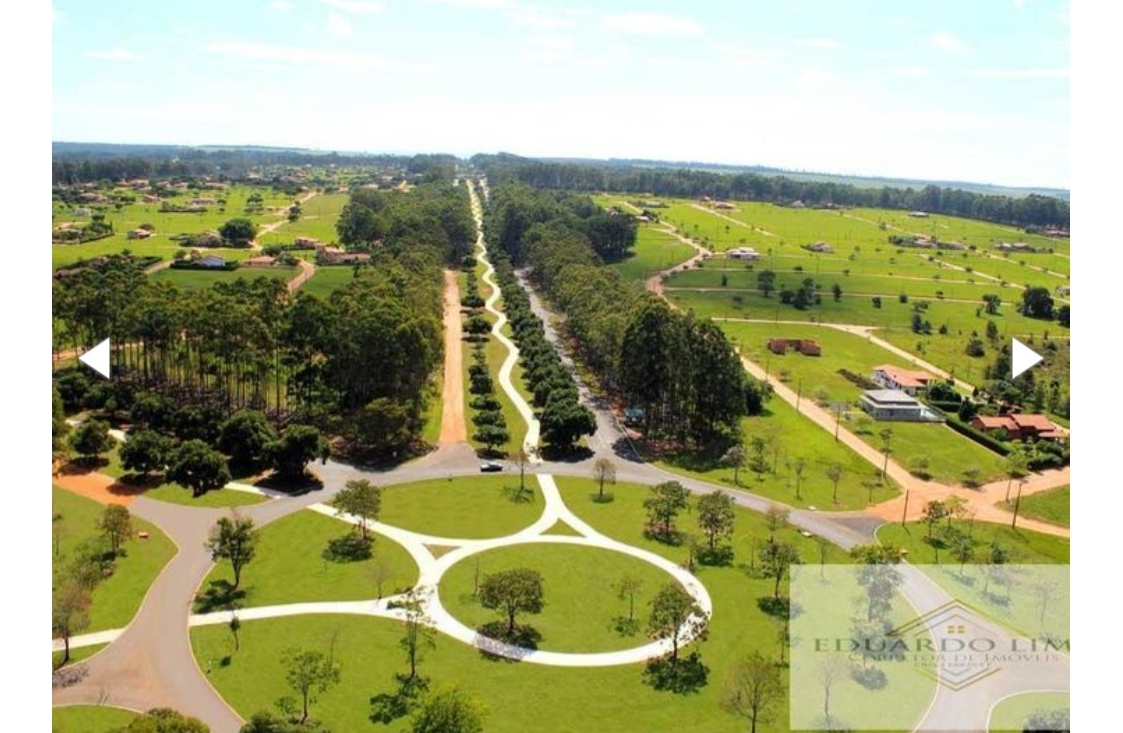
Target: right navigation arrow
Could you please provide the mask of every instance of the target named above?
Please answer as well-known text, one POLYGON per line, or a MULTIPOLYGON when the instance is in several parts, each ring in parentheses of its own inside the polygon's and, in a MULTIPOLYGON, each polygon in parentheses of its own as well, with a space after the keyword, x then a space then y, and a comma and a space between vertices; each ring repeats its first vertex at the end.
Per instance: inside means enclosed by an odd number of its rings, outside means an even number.
POLYGON ((1043 357, 1015 338, 1012 338, 1012 378, 1015 378, 1041 361, 1043 357))

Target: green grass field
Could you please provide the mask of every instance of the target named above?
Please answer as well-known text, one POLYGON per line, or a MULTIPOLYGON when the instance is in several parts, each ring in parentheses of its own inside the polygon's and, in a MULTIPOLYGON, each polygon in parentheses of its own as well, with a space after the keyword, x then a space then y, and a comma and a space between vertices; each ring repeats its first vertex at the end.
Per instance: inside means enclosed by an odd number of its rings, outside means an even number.
MULTIPOLYGON (((176 551, 174 544, 154 525, 134 517, 133 522, 134 530, 149 532, 148 539, 131 538, 124 547, 126 555, 117 559, 115 572, 97 585, 93 592, 88 632, 125 627, 129 623, 140 606, 149 587, 176 551)), ((53 584, 58 584, 61 575, 78 547, 88 542, 102 542, 97 525, 104 511, 103 505, 57 487, 52 487, 52 515, 61 515, 61 519, 52 523, 58 550, 53 553, 53 584)))
POLYGON ((545 603, 541 614, 521 616, 518 623, 532 627, 541 634, 539 649, 564 652, 595 652, 631 648, 646 641, 641 633, 623 635, 614 630, 615 619, 628 616, 629 603, 613 592, 614 585, 627 575, 643 584, 636 596, 635 608, 641 618, 650 600, 662 585, 676 581, 653 565, 623 554, 579 545, 536 544, 512 546, 489 551, 466 559, 456 565, 441 579, 440 590, 443 606, 472 629, 492 621, 505 620, 503 613, 483 608, 474 596, 476 571, 481 579, 492 573, 522 567, 538 571, 542 574, 545 603))
POLYGON ((130 721, 137 717, 136 713, 124 709, 107 706, 94 706, 77 705, 73 706, 52 707, 52 733, 107 733, 129 724, 130 721))
MULTIPOLYGON (((1022 529, 1013 529, 1007 525, 965 520, 958 520, 954 524, 969 533, 980 556, 974 562, 984 562, 982 555, 992 542, 998 542, 1013 554, 1010 562, 1022 564, 1065 564, 1069 562, 1070 544, 1069 539, 1022 529)), ((877 538, 883 544, 892 544, 908 549, 908 560, 913 563, 936 563, 936 550, 925 541, 927 534, 927 524, 919 521, 906 523, 905 527, 898 523, 885 524, 877 529, 877 538)), ((939 555, 942 564, 959 565, 948 550, 942 550, 939 555)))
POLYGON ((634 254, 620 262, 609 265, 621 274, 624 279, 641 282, 658 272, 668 269, 693 256, 695 252, 693 248, 681 242, 673 236, 660 231, 650 225, 642 225, 638 231, 634 254))
MULTIPOLYGON (((1070 523, 1070 486, 1063 486, 1022 497, 1018 511, 1019 515, 1067 527, 1070 523)), ((1011 511, 1014 510, 1015 498, 1008 501, 1001 502, 1000 506, 1011 511)), ((1016 486, 1012 490, 1012 495, 1016 495, 1016 486)))
POLYGON ((308 293, 325 300, 329 298, 332 293, 339 289, 344 287, 352 281, 354 276, 354 268, 341 266, 331 266, 329 267, 317 267, 315 274, 300 287, 299 292, 308 293))
POLYGON ((183 289, 192 290, 208 288, 220 282, 233 282, 239 279, 253 280, 261 278, 279 279, 285 281, 291 280, 298 272, 297 268, 291 267, 274 267, 270 268, 242 268, 232 271, 216 271, 164 269, 150 276, 155 280, 171 282, 183 289))
POLYGON ((315 238, 323 242, 333 242, 337 240, 336 223, 343 208, 349 199, 347 194, 339 193, 337 194, 320 194, 303 203, 301 218, 294 223, 286 223, 259 238, 259 243, 265 245, 279 243, 291 243, 295 237, 302 236, 315 238))
POLYGON ((992 708, 988 730, 994 733, 1001 731, 1024 731, 1029 716, 1035 712, 1070 708, 1071 701, 1068 693, 1053 693, 1036 692, 1022 694, 1002 700, 992 708))
MULTIPOLYGON (((308 510, 303 510, 263 526, 260 530, 259 542, 254 560, 243 569, 241 590, 246 594, 238 603, 242 607, 272 605, 298 602, 363 600, 377 597, 377 576, 382 574, 382 595, 391 595, 414 585, 418 576, 417 566, 404 548, 388 538, 375 534, 374 550, 371 558, 362 561, 336 562, 325 559, 322 554, 330 541, 354 531, 354 526, 337 519, 308 510)), ((211 570, 200 589, 207 589, 212 582, 233 582, 233 576, 229 563, 220 562, 211 570)))
MULTIPOLYGON (((766 458, 770 469, 758 480, 757 475, 746 468, 740 471, 739 484, 748 491, 798 507, 814 506, 824 510, 852 510, 866 508, 872 487, 873 503, 890 499, 900 492, 894 483, 884 485, 878 480, 879 470, 840 443, 835 442, 833 436, 777 397, 773 397, 767 404, 764 415, 745 418, 742 423, 744 445, 749 446, 754 435, 767 440, 766 458), (825 471, 833 464, 838 464, 843 470, 838 489, 838 506, 833 504, 834 486, 825 471), (796 476, 789 465, 801 457, 806 463, 800 487, 801 500, 795 497, 796 476)), ((732 487, 734 470, 720 462, 721 456, 695 455, 668 457, 656 463, 662 468, 732 487)))
POLYGON ((199 497, 193 497, 191 490, 175 484, 165 484, 146 491, 144 495, 149 498, 187 506, 214 508, 219 507, 234 507, 251 505, 261 503, 267 500, 266 496, 249 492, 230 489, 222 489, 208 492, 199 497))
POLYGON ((380 521, 420 533, 451 538, 484 538, 504 536, 529 526, 542 514, 542 497, 532 476, 527 477, 525 495, 517 502, 513 495, 519 487, 518 475, 482 476, 438 479, 384 487, 380 521))
POLYGON ((933 481, 949 484, 962 483, 965 469, 980 468, 980 480, 984 483, 1002 477, 1004 469, 1004 458, 998 454, 938 423, 915 423, 896 421, 879 421, 872 424, 868 432, 855 430, 854 432, 866 442, 880 451, 883 445, 878 432, 887 427, 893 431, 890 443, 891 458, 907 469, 916 458, 923 457, 929 460, 928 470, 933 481))
MULTIPOLYGON (((196 234, 208 230, 216 230, 231 218, 244 217, 260 225, 278 220, 284 207, 291 203, 291 198, 268 188, 236 185, 222 191, 186 191, 169 201, 184 204, 194 197, 226 199, 225 207, 211 204, 204 213, 167 213, 159 211, 160 204, 137 203, 124 205, 119 212, 112 204, 105 207, 106 221, 113 225, 115 234, 111 237, 80 245, 52 245, 52 269, 99 255, 117 253, 127 249, 138 255, 156 255, 169 260, 182 245, 169 237, 179 234, 196 234), (145 240, 128 240, 125 233, 146 222, 154 226, 154 236, 145 240), (247 215, 243 213, 248 197, 256 192, 263 196, 265 210, 261 213, 247 215)), ((71 221, 83 224, 90 219, 75 217, 73 208, 55 201, 52 205, 52 228, 71 221)))
MULTIPOLYGON (((781 623, 758 609, 756 599, 772 595, 772 580, 751 577, 742 569, 755 543, 758 548, 768 537, 763 516, 738 509, 734 545, 737 555, 734 567, 700 568, 698 574, 713 598, 715 610, 708 640, 696 645, 709 669, 709 683, 696 694, 686 695, 658 692, 643 684, 640 665, 576 669, 491 661, 466 645, 438 635, 435 649, 426 655, 419 670, 436 684, 458 684, 490 709, 486 730, 498 733, 532 730, 548 733, 588 729, 593 720, 597 731, 674 730, 728 733, 745 730, 745 722, 722 711, 718 703, 726 677, 735 661, 753 648, 774 659, 778 656, 777 635, 781 623)), ((232 658, 228 666, 215 666, 209 681, 245 717, 288 693, 280 660, 286 646, 325 649, 334 638, 335 657, 341 663, 341 684, 320 696, 311 713, 333 730, 401 730, 406 721, 372 725, 368 718, 370 696, 396 692, 393 675, 407 670, 406 660, 398 645, 403 632, 397 623, 383 619, 334 616, 304 616, 242 623, 240 652, 234 653, 229 631, 221 627, 192 628, 192 644, 197 660, 232 658)), ((643 538, 645 486, 618 485, 613 503, 597 504, 589 496, 596 490, 591 480, 561 478, 558 482, 570 508, 600 531, 682 562, 686 549, 666 546, 643 538)), ((796 545, 805 563, 819 562, 819 546, 790 529, 781 531, 778 537, 796 545)), ((766 731, 786 730, 786 699, 777 704, 777 722, 766 731)), ((843 551, 828 545, 826 562, 847 562, 843 551)), ((613 598, 611 590, 589 583, 590 594, 613 598)), ((420 498, 418 504, 434 506, 420 498)))

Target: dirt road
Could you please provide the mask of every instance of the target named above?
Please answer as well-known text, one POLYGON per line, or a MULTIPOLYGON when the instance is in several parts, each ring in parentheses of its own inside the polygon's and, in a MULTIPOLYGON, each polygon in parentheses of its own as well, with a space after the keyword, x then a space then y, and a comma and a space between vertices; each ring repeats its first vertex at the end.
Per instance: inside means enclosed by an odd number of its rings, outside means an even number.
POLYGON ((444 297, 444 348, 445 352, 442 394, 442 410, 439 443, 444 445, 467 441, 467 432, 464 411, 462 360, 462 328, 460 312, 460 303, 457 272, 447 269, 444 273, 445 280, 444 297))

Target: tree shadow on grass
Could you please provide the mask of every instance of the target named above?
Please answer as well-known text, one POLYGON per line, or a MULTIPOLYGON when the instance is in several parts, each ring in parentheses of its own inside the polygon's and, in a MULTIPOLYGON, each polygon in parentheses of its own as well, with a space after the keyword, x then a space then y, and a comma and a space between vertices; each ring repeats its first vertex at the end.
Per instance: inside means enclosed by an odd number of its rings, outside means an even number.
POLYGON ((330 562, 339 563, 361 562, 372 557, 373 551, 374 539, 368 535, 364 537, 353 531, 346 534, 329 540, 327 546, 322 553, 322 558, 330 562))
POLYGON ((776 598, 772 596, 758 598, 757 603, 759 609, 766 614, 775 618, 784 619, 789 617, 791 605, 789 599, 785 598, 776 598))
POLYGON ((505 485, 501 490, 506 499, 513 503, 520 504, 533 503, 534 499, 534 493, 533 488, 529 487, 520 488, 518 485, 505 485))
POLYGON ((370 718, 371 722, 376 723, 388 724, 409 714, 413 711, 423 694, 428 690, 429 681, 426 677, 416 676, 411 678, 407 675, 395 673, 394 677, 397 683, 397 689, 392 692, 376 694, 370 698, 371 711, 370 718))
POLYGON ((195 599, 195 613, 207 613, 228 609, 235 605, 241 606, 239 602, 246 597, 246 591, 241 588, 234 588, 233 584, 224 579, 212 580, 206 589, 198 594, 195 599))
POLYGON ((590 458, 594 455, 593 451, 586 447, 560 448, 552 446, 544 446, 540 452, 541 456, 548 461, 568 463, 576 463, 590 458))
POLYGON ((667 691, 682 695, 696 693, 707 684, 709 668, 702 662, 697 652, 673 661, 669 655, 649 660, 644 671, 644 682, 656 690, 667 691))
POLYGON ((475 640, 482 656, 491 661, 502 661, 511 662, 520 661, 520 658, 513 658, 496 653, 498 649, 498 643, 506 644, 516 647, 525 652, 537 650, 542 635, 533 626, 516 624, 513 630, 509 634, 506 622, 496 620, 477 627, 477 636, 475 640))
POLYGON ((69 460, 58 469, 59 475, 82 475, 96 471, 109 465, 110 462, 108 458, 100 457, 80 457, 69 460))

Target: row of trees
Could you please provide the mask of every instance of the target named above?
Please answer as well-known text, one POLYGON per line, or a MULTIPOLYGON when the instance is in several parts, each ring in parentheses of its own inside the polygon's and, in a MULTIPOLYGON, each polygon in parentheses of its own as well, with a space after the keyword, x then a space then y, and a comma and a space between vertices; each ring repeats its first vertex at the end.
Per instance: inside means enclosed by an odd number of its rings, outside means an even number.
POLYGON ((514 157, 477 155, 472 158, 473 164, 484 169, 490 180, 496 182, 512 178, 535 187, 575 191, 647 192, 655 196, 695 197, 706 195, 721 199, 765 201, 786 205, 798 200, 808 205, 823 204, 914 210, 973 218, 1020 226, 1057 226, 1068 229, 1070 212, 1068 201, 1038 194, 1017 198, 999 195, 974 193, 960 189, 930 185, 921 188, 869 187, 825 181, 803 181, 780 176, 767 176, 750 173, 720 173, 698 170, 612 165, 584 165, 542 162, 514 157))
POLYGON ((702 443, 736 429, 741 416, 761 407, 763 390, 746 377, 733 348, 722 331, 711 322, 673 311, 663 301, 626 282, 604 265, 584 229, 597 210, 587 198, 533 190, 518 184, 505 183, 491 188, 492 213, 488 221, 488 236, 496 248, 506 251, 515 265, 526 264, 532 268, 532 276, 566 315, 566 328, 578 343, 584 362, 595 370, 603 386, 621 392, 627 404, 644 409, 645 431, 650 436, 702 443))
POLYGON ((556 348, 546 340, 543 322, 531 309, 529 296, 515 277, 511 264, 503 252, 494 257, 495 272, 514 337, 519 346, 524 380, 532 394, 534 405, 540 409, 541 434, 544 441, 555 450, 569 451, 582 436, 594 434, 597 422, 591 411, 581 404, 575 378, 562 362, 556 348))

